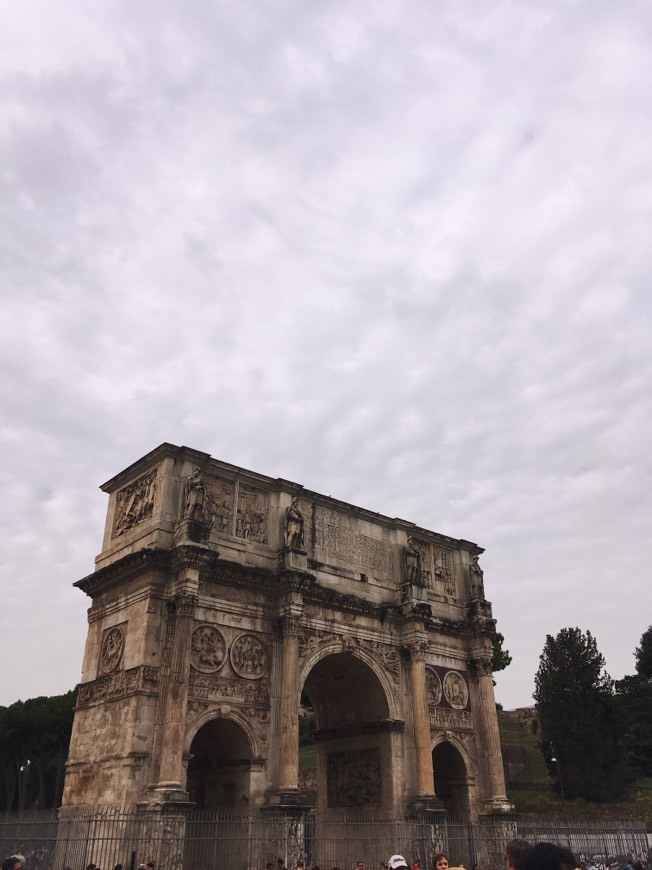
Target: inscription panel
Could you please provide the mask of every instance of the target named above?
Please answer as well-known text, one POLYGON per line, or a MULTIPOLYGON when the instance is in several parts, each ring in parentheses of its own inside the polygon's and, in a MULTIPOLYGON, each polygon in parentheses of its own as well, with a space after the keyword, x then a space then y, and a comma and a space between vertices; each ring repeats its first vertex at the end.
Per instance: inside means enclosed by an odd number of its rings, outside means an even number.
POLYGON ((215 675, 201 674, 197 672, 191 672, 189 680, 189 697, 199 699, 214 700, 227 699, 259 706, 269 706, 269 687, 265 684, 243 680, 233 680, 215 675))
POLYGON ((347 568, 353 568, 381 579, 387 579, 393 576, 393 547, 388 541, 378 540, 361 532, 357 519, 337 512, 317 506, 314 519, 315 545, 315 557, 321 562, 347 568))

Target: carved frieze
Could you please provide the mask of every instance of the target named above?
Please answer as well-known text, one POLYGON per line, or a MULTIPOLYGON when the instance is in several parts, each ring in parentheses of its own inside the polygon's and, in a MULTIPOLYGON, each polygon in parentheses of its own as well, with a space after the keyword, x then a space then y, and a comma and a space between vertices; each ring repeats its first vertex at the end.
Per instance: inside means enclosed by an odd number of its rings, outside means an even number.
POLYGON ((233 642, 230 651, 230 660, 234 671, 240 676, 249 680, 257 680, 267 671, 268 657, 267 646, 254 634, 246 632, 237 637, 233 642))
POLYGON ((315 510, 314 523, 315 547, 315 558, 324 563, 337 565, 348 568, 353 568, 381 579, 390 578, 393 574, 393 550, 390 542, 373 538, 359 531, 356 518, 317 505, 315 510))
POLYGON ((98 677, 95 681, 80 685, 77 704, 81 706, 99 701, 113 700, 125 696, 130 693, 138 691, 156 691, 158 687, 159 675, 158 668, 147 666, 140 666, 131 669, 118 671, 98 677))
POLYGON ((236 536, 245 540, 258 542, 263 544, 267 543, 267 498, 265 494, 241 485, 239 485, 235 532, 236 536))
POLYGON ((214 673, 222 667, 226 659, 226 643, 223 635, 215 626, 206 624, 197 627, 193 630, 191 644, 191 666, 196 670, 202 673, 214 673))
POLYGON ((154 509, 154 505, 157 488, 157 469, 137 480, 117 493, 112 534, 113 538, 117 537, 141 524, 152 517, 154 509))
POLYGON ((217 674, 202 674, 191 670, 188 687, 189 697, 197 699, 222 700, 226 699, 257 706, 268 706, 270 696, 268 684, 241 680, 235 680, 222 677, 217 674))
POLYGON ((431 729, 435 730, 468 731, 473 731, 473 722, 471 712, 454 710, 441 707, 429 707, 429 720, 431 729))
POLYGON ((112 673, 118 669, 122 662, 125 639, 125 631, 126 623, 118 626, 114 626, 105 630, 103 636, 98 665, 98 673, 103 675, 112 673))
POLYGON ((456 710, 463 710, 467 707, 468 701, 468 687, 465 680, 459 672, 455 671, 448 671, 443 680, 443 692, 444 696, 452 708, 456 710))
POLYGON ((369 806, 379 805, 381 798, 381 768, 380 753, 378 748, 328 754, 327 767, 327 784, 328 806, 332 808, 340 807, 369 806))

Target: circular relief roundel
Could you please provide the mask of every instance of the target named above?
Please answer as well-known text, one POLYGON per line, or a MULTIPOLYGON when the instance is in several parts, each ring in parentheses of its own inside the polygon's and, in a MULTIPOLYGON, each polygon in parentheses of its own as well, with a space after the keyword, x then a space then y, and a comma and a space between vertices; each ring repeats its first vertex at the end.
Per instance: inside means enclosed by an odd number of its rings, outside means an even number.
POLYGON ((230 658, 233 669, 240 676, 247 679, 258 679, 264 674, 267 668, 267 649, 255 634, 243 633, 234 640, 230 650, 230 658))
POLYGON ((100 669, 102 673, 107 674, 113 672, 117 667, 121 660, 124 646, 124 635, 121 627, 115 626, 107 631, 104 637, 100 654, 100 669))
POLYGON ((433 670, 427 667, 426 672, 426 682, 428 703, 436 705, 440 703, 442 696, 442 684, 438 674, 433 670))
POLYGON ((468 701, 468 687, 463 677, 458 673, 454 671, 449 671, 445 676, 443 682, 443 691, 446 699, 452 708, 462 710, 466 708, 468 701))
POLYGON ((214 673, 222 667, 226 658, 226 645, 223 635, 214 625, 202 625, 193 629, 191 645, 191 664, 194 669, 203 673, 214 673))

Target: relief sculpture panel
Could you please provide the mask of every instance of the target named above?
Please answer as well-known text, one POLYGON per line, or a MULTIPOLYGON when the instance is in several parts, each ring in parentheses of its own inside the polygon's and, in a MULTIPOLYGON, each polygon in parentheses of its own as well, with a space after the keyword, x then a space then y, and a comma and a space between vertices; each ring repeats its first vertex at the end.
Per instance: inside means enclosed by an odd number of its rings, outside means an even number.
POLYGON ((196 670, 202 673, 212 673, 218 671, 222 666, 226 658, 226 643, 222 633, 213 625, 201 625, 194 629, 191 642, 191 666, 196 670))
POLYGON ((155 498, 157 489, 157 470, 154 470, 123 489, 117 493, 113 525, 112 537, 117 537, 141 524, 153 516, 155 498))
POLYGON ((234 671, 240 676, 246 679, 255 680, 263 676, 267 668, 268 657, 267 648, 255 634, 243 633, 234 640, 230 650, 230 660, 234 671))
POLYGON ((265 494, 248 488, 241 485, 239 488, 235 535, 245 540, 255 541, 259 543, 267 543, 267 500, 265 494))
POLYGON ((125 639, 125 631, 126 623, 119 626, 115 626, 105 630, 103 636, 99 659, 98 674, 108 674, 113 672, 118 669, 122 661, 125 639))
POLYGON ((207 487, 207 492, 209 507, 209 520, 215 533, 230 535, 234 534, 234 499, 235 487, 234 483, 220 480, 211 480, 207 487))
POLYGON ((328 806, 333 807, 371 806, 381 804, 381 770, 380 753, 378 748, 329 754, 327 764, 327 784, 328 806))

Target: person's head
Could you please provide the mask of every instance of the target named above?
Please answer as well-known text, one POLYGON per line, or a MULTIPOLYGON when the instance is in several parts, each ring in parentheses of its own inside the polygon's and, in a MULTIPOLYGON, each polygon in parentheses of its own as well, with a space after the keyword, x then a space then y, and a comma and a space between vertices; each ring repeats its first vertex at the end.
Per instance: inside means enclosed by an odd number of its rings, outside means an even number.
POLYGON ((266 865, 266 870, 273 870, 274 866, 273 862, 267 862, 266 865))
POLYGON ((116 864, 114 868, 114 870, 123 870, 123 865, 121 864, 116 864))
POLYGON ((407 870, 407 863, 405 859, 402 855, 396 854, 391 856, 388 862, 388 866, 389 870, 407 870))
POLYGON ((151 860, 147 862, 146 866, 147 870, 155 870, 156 864, 155 866, 155 861, 151 860))
POLYGON ((433 864, 434 870, 446 870, 449 866, 449 861, 448 856, 444 853, 436 853, 433 859, 433 864))
POLYGON ((2 870, 21 870, 25 865, 25 859, 23 855, 15 854, 8 857, 3 861, 2 866, 2 870))
POLYGON ((356 870, 363 870, 363 862, 359 860, 359 861, 356 862, 356 870))
POLYGON ((573 854, 569 849, 561 847, 557 844, 546 842, 542 842, 533 846, 527 855, 524 862, 524 870, 575 870, 577 863, 573 854))
POLYGON ((506 844, 505 855, 506 861, 510 870, 523 870, 526 858, 532 848, 530 843, 522 839, 513 839, 506 844))

